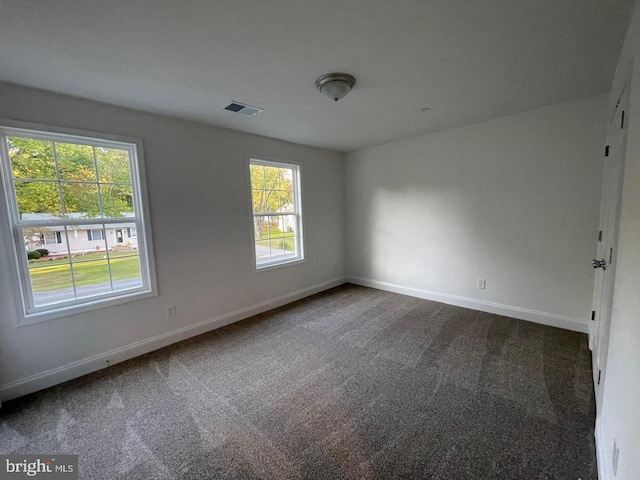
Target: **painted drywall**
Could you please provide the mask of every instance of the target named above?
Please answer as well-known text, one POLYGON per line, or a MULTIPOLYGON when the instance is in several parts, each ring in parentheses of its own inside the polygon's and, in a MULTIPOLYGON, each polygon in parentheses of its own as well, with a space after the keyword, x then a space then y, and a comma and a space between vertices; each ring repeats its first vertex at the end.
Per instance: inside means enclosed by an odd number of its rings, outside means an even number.
POLYGON ((640 376, 640 144, 640 4, 636 3, 614 80, 609 110, 612 111, 628 78, 631 73, 630 108, 625 117, 628 124, 624 180, 621 211, 619 240, 607 363, 604 379, 604 387, 602 406, 598 414, 596 439, 598 451, 598 461, 601 480, 640 480, 640 376), (619 449, 617 472, 615 476, 612 462, 614 441, 619 449))
POLYGON ((590 263, 595 251, 599 215, 605 116, 607 96, 601 95, 472 125, 431 134, 354 152, 348 155, 346 167, 347 272, 356 282, 462 305, 585 331, 590 311, 594 275, 590 263), (477 289, 477 279, 486 279, 486 290, 477 289))
MULTIPOLYGON (((7 275, 7 258, 0 258, 0 399, 23 389, 7 388, 24 379, 36 380, 33 384, 44 385, 38 375, 91 359, 89 367, 73 370, 79 374, 106 362, 105 352, 118 352, 118 360, 130 354, 121 348, 153 338, 156 346, 189 335, 189 326, 196 326, 199 332, 217 324, 206 324, 207 319, 235 319, 275 304, 271 300, 282 302, 339 282, 344 275, 344 156, 336 153, 195 123, 125 109, 0 82, 0 117, 141 138, 144 146, 159 293, 157 297, 27 326, 16 326, 16 308, 11 292, 13 280, 7 275), (254 273, 251 260, 251 220, 247 176, 249 155, 301 162, 306 262, 287 267, 254 273), (167 305, 177 305, 177 317, 166 319, 167 305), (166 334, 181 329, 178 337, 166 334)), ((132 354, 145 350, 139 345, 132 354)))

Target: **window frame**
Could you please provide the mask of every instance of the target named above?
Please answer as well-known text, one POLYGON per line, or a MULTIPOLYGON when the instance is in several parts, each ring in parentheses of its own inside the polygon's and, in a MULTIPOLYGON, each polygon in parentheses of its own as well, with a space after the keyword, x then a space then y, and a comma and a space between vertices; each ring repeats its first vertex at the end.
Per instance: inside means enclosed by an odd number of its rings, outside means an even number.
MULTIPOLYGON (((249 204, 251 244, 251 250, 252 272, 257 273, 296 265, 306 263, 305 247, 304 220, 302 182, 302 166, 299 162, 266 157, 261 155, 250 155, 246 164, 249 204), (299 252, 296 257, 279 261, 272 261, 258 266, 256 254, 256 244, 254 221, 255 216, 265 216, 253 212, 253 191, 251 181, 251 164, 275 167, 293 169, 294 173, 293 181, 294 185, 295 201, 294 199, 295 210, 294 214, 296 219, 299 233, 298 236, 297 245, 299 252)), ((291 215, 291 212, 277 212, 268 216, 291 215)))
POLYGON ((89 131, 0 118, 0 193, 7 207, 0 208, 0 225, 4 247, 0 247, 0 253, 7 259, 13 282, 12 288, 18 313, 17 326, 23 326, 152 297, 157 296, 157 285, 144 158, 142 139, 89 131), (88 297, 84 297, 36 307, 31 287, 27 257, 23 255, 24 241, 20 234, 20 228, 31 226, 59 226, 70 222, 64 219, 48 220, 21 220, 19 215, 8 148, 5 138, 12 135, 45 140, 128 150, 130 158, 131 183, 135 217, 118 217, 73 219, 73 225, 104 224, 106 229, 110 223, 135 223, 138 231, 138 249, 140 262, 142 286, 88 297))
POLYGON ((88 228, 86 229, 87 233, 88 241, 105 241, 106 239, 105 231, 101 228, 96 229, 94 228, 88 228), (94 233, 95 232, 100 232, 98 236, 101 238, 95 238, 94 233))
POLYGON ((46 232, 42 234, 41 235, 42 240, 41 240, 43 245, 52 245, 56 244, 56 245, 60 244, 60 246, 63 242, 62 241, 61 231, 54 231, 52 232, 46 232), (51 241, 51 242, 47 241, 47 233, 50 233, 54 235, 55 239, 55 241, 51 241))

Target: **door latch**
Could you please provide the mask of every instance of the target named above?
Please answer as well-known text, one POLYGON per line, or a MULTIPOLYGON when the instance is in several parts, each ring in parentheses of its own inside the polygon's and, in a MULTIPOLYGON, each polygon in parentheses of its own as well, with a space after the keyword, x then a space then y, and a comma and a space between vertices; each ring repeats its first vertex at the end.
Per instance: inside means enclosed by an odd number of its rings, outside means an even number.
POLYGON ((606 270, 606 263, 605 259, 600 260, 594 259, 592 262, 593 267, 594 269, 601 268, 604 270, 606 270))

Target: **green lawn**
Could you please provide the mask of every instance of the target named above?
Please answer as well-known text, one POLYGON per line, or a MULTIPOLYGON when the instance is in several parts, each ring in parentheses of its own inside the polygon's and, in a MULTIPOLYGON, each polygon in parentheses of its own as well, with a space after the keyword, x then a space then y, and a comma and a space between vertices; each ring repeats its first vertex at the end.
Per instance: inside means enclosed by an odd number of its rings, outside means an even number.
MULTIPOLYGON (((45 266, 42 262, 30 263, 30 274, 33 292, 42 292, 73 287, 68 260, 53 260, 47 261, 45 266)), ((76 286, 92 285, 109 281, 109 271, 104 252, 75 257, 73 267, 76 286)), ((140 277, 140 265, 138 255, 129 251, 129 256, 123 256, 121 252, 110 252, 111 273, 113 281, 140 277)))
MULTIPOLYGON (((50 266, 59 265, 68 265, 69 261, 67 256, 55 259, 51 257, 43 257, 37 260, 29 260, 29 266, 32 267, 50 266)), ((106 258, 106 252, 102 251, 83 254, 77 254, 73 255, 74 262, 80 261, 101 260, 106 258)), ((109 257, 111 258, 125 256, 130 256, 133 254, 137 254, 137 250, 125 249, 120 250, 114 250, 109 252, 109 257)))
POLYGON ((268 232, 266 225, 264 228, 262 238, 261 240, 256 241, 256 245, 267 247, 271 246, 269 240, 273 238, 272 247, 279 249, 283 248, 283 242, 285 250, 291 251, 295 251, 295 245, 294 232, 283 232, 277 227, 272 225, 268 232))

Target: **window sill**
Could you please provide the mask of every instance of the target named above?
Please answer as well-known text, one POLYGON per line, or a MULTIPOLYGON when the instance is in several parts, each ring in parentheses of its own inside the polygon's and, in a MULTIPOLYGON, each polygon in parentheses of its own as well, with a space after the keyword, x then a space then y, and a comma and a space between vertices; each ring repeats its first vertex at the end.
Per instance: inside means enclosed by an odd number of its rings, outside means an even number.
POLYGON ((111 307, 127 303, 157 296, 157 292, 152 290, 147 289, 134 291, 113 297, 102 298, 98 297, 94 300, 87 301, 81 304, 61 306, 62 307, 54 307, 42 312, 27 313, 27 314, 22 313, 21 317, 18 322, 18 327, 22 327, 40 323, 55 319, 72 316, 88 312, 111 307))
POLYGON ((305 258, 301 258, 299 259, 290 260, 277 263, 270 263, 263 266, 254 266, 254 273, 259 273, 276 269, 297 265, 307 262, 305 258))

